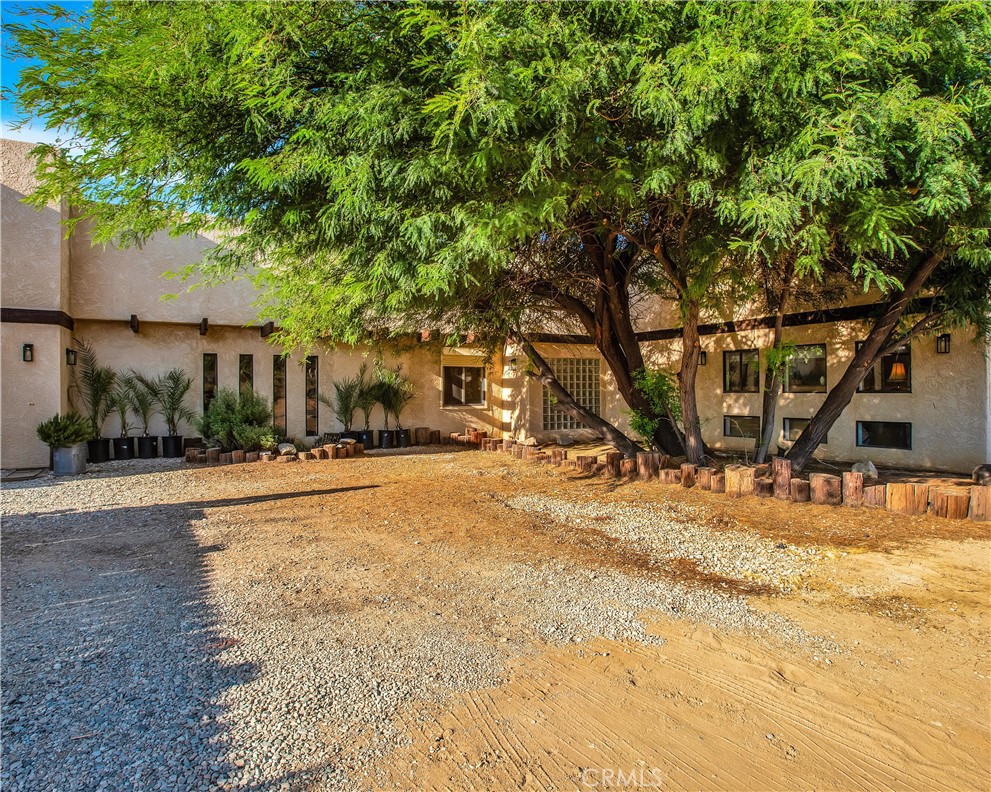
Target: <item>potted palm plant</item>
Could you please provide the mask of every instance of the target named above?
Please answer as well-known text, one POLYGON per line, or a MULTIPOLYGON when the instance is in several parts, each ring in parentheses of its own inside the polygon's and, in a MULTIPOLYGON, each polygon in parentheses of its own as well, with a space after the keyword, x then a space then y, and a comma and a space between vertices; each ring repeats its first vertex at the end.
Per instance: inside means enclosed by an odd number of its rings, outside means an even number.
POLYGON ((365 448, 374 448, 374 433, 370 428, 370 417, 375 406, 379 403, 377 383, 367 378, 367 364, 362 364, 357 375, 359 382, 356 398, 356 406, 363 412, 364 429, 358 433, 358 441, 363 444, 365 448))
POLYGON ((358 408, 359 394, 362 383, 360 372, 357 376, 333 382, 335 393, 333 398, 322 394, 319 396, 320 400, 330 408, 343 428, 341 437, 358 440, 357 433, 352 430, 354 414, 358 408))
POLYGON ((195 417, 193 412, 185 403, 185 399, 194 382, 182 368, 174 368, 155 380, 155 387, 160 412, 166 424, 168 435, 162 438, 162 456, 169 458, 183 457, 183 437, 179 432, 180 422, 190 423, 195 417))
POLYGON ((87 444, 89 461, 95 463, 107 462, 110 458, 110 439, 101 436, 104 423, 111 410, 110 397, 113 390, 116 374, 111 368, 99 365, 95 351, 90 344, 76 340, 75 345, 78 351, 78 376, 74 384, 75 390, 80 394, 86 419, 89 421, 91 433, 87 444))
POLYGON ((408 378, 402 375, 402 364, 400 364, 390 373, 389 384, 388 410, 395 419, 395 434, 398 447, 405 448, 411 446, 411 434, 409 429, 401 428, 401 413, 415 396, 413 384, 408 378))
POLYGON ((85 441, 91 438, 91 425, 87 419, 74 412, 63 414, 57 414, 36 427, 38 438, 52 449, 52 470, 57 475, 71 475, 86 472, 86 450, 85 441))
POLYGON ((380 365, 376 365, 375 378, 372 387, 377 402, 382 406, 384 419, 384 429, 379 432, 379 447, 385 449, 393 448, 398 446, 396 432, 390 428, 390 418, 393 412, 397 390, 397 372, 380 365))
POLYGON ((115 460, 131 460, 134 455, 134 439, 129 436, 129 432, 133 428, 129 422, 132 400, 132 391, 137 386, 133 375, 117 373, 115 377, 115 384, 108 400, 110 411, 117 414, 120 425, 120 436, 113 439, 113 454, 115 460))
POLYGON ((138 457, 142 459, 154 458, 158 456, 158 437, 150 435, 149 431, 151 419, 155 412, 155 408, 159 401, 158 381, 149 379, 132 371, 136 384, 131 394, 131 409, 134 415, 139 419, 142 429, 142 434, 138 439, 138 457))

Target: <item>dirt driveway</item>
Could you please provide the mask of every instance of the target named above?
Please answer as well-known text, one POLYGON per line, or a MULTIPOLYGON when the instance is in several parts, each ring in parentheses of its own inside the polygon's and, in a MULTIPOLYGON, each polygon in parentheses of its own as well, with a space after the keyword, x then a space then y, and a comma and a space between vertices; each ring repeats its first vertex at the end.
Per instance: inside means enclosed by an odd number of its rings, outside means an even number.
POLYGON ((989 686, 991 535, 980 524, 723 497, 654 484, 614 484, 477 452, 435 452, 349 460, 192 469, 167 463, 126 463, 77 479, 28 482, 3 491, 3 788, 309 789, 592 789, 656 787, 670 789, 987 789, 991 780, 989 686))

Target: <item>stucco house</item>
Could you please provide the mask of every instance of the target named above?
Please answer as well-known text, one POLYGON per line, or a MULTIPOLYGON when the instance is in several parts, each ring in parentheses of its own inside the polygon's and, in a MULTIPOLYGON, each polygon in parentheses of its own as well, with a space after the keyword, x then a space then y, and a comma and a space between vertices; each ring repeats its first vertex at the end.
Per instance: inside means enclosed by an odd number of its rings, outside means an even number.
MULTIPOLYGON (((48 465, 48 451, 35 436, 35 425, 69 406, 73 367, 68 353, 75 337, 93 344, 102 363, 119 370, 131 368, 152 376, 179 365, 195 379, 189 405, 198 411, 215 388, 253 387, 273 404, 273 422, 287 435, 303 438, 341 429, 316 393, 331 394, 333 380, 352 375, 375 351, 332 346, 286 357, 266 339, 268 329, 257 322, 254 292, 246 281, 187 292, 161 275, 197 259, 211 239, 158 236, 135 250, 92 245, 84 230, 65 238, 61 224, 71 209, 63 204, 37 211, 20 202, 35 186, 29 144, 2 140, 0 295, 2 307, 0 462, 5 469, 48 465), (182 291, 173 302, 161 298, 182 291)), ((991 367, 988 350, 960 331, 939 340, 921 337, 877 366, 818 451, 818 458, 847 461, 869 458, 879 465, 964 471, 991 458, 991 367)), ((403 423, 451 432, 472 424, 497 436, 550 438, 586 432, 553 406, 540 385, 527 380, 523 353, 509 345, 488 360, 474 348, 439 348, 428 342, 403 353, 404 372, 415 382, 416 394, 403 423)), ((704 439, 716 449, 750 449, 760 424, 760 371, 772 331, 759 316, 718 317, 702 329, 705 361, 698 374, 698 393, 704 439)), ((800 360, 790 368, 777 412, 775 435, 784 441, 797 436, 850 359, 863 332, 863 306, 850 305, 789 315, 786 339, 800 345, 800 360)), ((595 349, 577 339, 548 335, 538 347, 577 400, 627 430, 624 405, 595 349)), ((680 355, 680 343, 663 304, 643 318, 647 357, 655 366, 671 365, 680 355)), ((117 435, 116 418, 110 417, 105 435, 117 435)), ((151 432, 164 434, 164 426, 156 422, 151 432)), ((386 350, 386 363, 397 360, 386 350)))

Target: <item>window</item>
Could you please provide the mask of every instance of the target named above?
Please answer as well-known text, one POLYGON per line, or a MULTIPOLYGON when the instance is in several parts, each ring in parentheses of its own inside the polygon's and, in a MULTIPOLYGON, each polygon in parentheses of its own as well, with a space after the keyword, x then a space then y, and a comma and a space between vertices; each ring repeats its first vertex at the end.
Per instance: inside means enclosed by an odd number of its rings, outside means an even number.
POLYGON ((826 381, 826 349, 825 344, 798 345, 785 365, 783 381, 783 392, 800 393, 823 393, 827 392, 826 381))
POLYGON ((205 353, 203 356, 203 362, 202 366, 203 372, 203 410, 206 411, 216 394, 218 385, 218 357, 216 353, 205 353))
MULTIPOLYGON (((785 417, 783 420, 782 439, 789 442, 793 442, 797 441, 802 432, 809 423, 811 419, 785 417)), ((828 435, 821 440, 822 444, 826 444, 828 435)))
POLYGON ((241 354, 239 357, 239 393, 242 394, 254 391, 253 378, 253 355, 249 354, 241 354))
MULTIPOLYGON (((911 354, 909 345, 903 345, 892 352, 882 357, 866 374, 857 390, 861 392, 880 393, 911 393, 911 354)), ((857 342, 856 347, 859 352, 862 342, 857 342)))
POLYGON ((276 434, 282 437, 287 436, 286 392, 286 382, 287 366, 286 359, 280 355, 273 355, 273 424, 276 434))
POLYGON ((912 444, 911 422, 856 421, 857 446, 864 447, 885 448, 911 450, 912 444))
POLYGON ((723 389, 725 393, 732 393, 759 392, 759 353, 757 349, 723 351, 723 366, 724 382, 723 389))
POLYGON ((759 416, 724 415, 723 435, 727 437, 739 437, 755 439, 759 438, 761 420, 759 416))
POLYGON ((480 366, 443 366, 443 405, 448 406, 473 405, 485 405, 485 368, 480 366))
POLYGON ((318 356, 307 356, 305 362, 305 432, 307 436, 314 436, 318 434, 318 356))
MULTIPOLYGON (((547 361, 559 382, 581 406, 598 415, 600 408, 600 373, 599 359, 557 358, 547 361)), ((557 408, 555 400, 548 388, 543 389, 543 430, 563 430, 585 427, 582 423, 557 408)))

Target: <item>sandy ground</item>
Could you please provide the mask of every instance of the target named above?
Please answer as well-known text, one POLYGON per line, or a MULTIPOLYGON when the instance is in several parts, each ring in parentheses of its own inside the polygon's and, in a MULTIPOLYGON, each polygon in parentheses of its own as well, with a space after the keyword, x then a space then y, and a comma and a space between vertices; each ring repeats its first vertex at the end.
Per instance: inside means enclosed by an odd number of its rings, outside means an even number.
POLYGON ((375 738, 371 733, 326 732, 355 786, 385 789, 926 789, 982 790, 991 787, 991 591, 991 531, 981 524, 748 499, 733 501, 706 492, 580 476, 478 452, 183 470, 173 500, 198 498, 195 531, 210 588, 234 592, 262 586, 265 612, 301 623, 319 616, 359 622, 369 630, 406 636, 441 625, 499 659, 501 683, 464 690, 438 686, 384 715, 397 739, 369 765, 354 761, 375 738), (521 600, 497 601, 497 582, 520 565, 562 565, 578 587, 595 587, 597 573, 661 579, 699 590, 718 588, 757 612, 779 615, 815 641, 716 626, 658 611, 639 615, 656 641, 611 640, 591 632, 576 642, 550 640, 532 628, 539 616, 521 600), (710 575, 686 559, 660 562, 612 537, 507 508, 506 500, 524 492, 565 501, 623 506, 658 502, 714 531, 746 531, 792 546, 814 545, 823 551, 813 570, 786 594, 752 580, 710 575))

